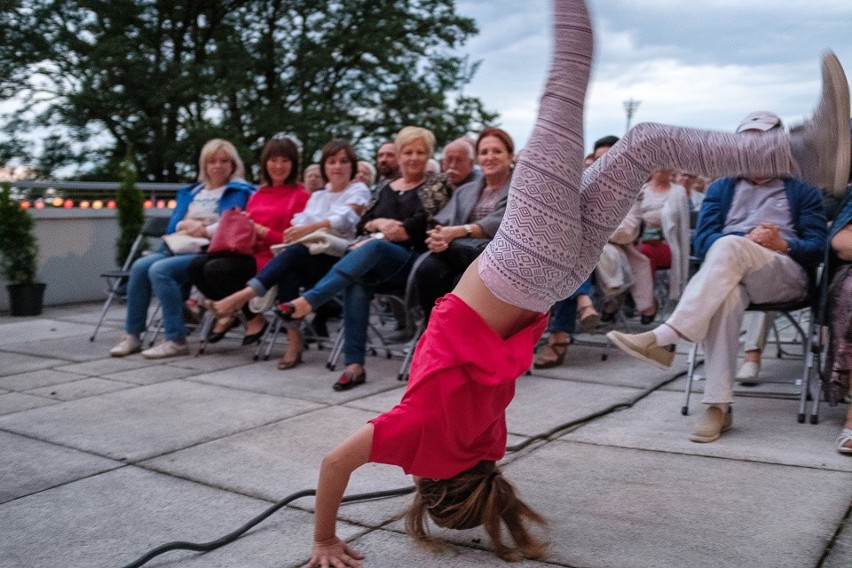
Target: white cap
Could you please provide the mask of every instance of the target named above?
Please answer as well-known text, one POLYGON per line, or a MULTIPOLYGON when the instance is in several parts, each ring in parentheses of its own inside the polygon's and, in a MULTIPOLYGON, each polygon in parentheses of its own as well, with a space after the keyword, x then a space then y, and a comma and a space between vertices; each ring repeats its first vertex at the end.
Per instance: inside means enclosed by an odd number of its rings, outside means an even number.
POLYGON ((768 111, 757 111, 751 113, 745 117, 737 128, 736 132, 741 132, 749 130, 767 131, 776 127, 780 127, 782 123, 780 117, 773 113, 768 111))

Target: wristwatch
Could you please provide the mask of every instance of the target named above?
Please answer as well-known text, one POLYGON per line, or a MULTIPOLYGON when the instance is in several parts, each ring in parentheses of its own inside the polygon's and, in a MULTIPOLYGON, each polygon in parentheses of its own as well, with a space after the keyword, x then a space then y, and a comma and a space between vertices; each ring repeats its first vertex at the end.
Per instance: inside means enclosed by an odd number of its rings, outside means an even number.
POLYGON ((473 236, 473 226, 470 224, 464 224, 463 227, 465 231, 465 236, 469 238, 473 236))

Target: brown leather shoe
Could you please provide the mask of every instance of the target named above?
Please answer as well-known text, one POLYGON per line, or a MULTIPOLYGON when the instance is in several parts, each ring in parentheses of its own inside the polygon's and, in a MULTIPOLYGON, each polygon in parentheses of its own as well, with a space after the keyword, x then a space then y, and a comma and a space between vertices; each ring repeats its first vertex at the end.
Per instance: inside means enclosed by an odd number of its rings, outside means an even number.
POLYGON ((533 366, 538 369, 547 369, 556 367, 562 365, 566 355, 569 342, 558 342, 543 346, 534 361, 533 366))

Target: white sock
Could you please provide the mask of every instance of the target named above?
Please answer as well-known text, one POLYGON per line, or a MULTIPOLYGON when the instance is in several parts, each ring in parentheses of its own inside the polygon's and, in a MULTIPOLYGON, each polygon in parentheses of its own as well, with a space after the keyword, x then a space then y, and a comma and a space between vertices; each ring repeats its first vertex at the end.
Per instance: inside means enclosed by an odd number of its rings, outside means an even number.
POLYGON ((665 324, 662 324, 652 331, 658 345, 663 347, 672 345, 678 342, 680 338, 676 331, 671 327, 665 324))

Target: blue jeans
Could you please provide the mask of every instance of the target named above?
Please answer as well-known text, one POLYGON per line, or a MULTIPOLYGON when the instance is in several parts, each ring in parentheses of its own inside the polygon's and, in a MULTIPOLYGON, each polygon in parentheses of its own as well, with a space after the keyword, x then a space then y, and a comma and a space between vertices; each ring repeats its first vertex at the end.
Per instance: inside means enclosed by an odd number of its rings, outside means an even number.
POLYGON ((314 310, 332 299, 340 293, 344 292, 344 352, 345 364, 364 364, 365 360, 370 303, 377 290, 398 290, 404 288, 410 271, 418 254, 393 243, 381 240, 369 240, 356 249, 348 253, 310 290, 302 294, 314 310))
POLYGON ((125 329, 128 334, 138 337, 146 330, 148 308, 153 294, 160 300, 164 336, 168 340, 183 342, 186 334, 183 312, 184 289, 190 285, 188 269, 197 254, 169 255, 157 252, 141 257, 132 264, 127 287, 127 309, 125 329))
POLYGON ((592 295, 592 283, 590 277, 580 285, 580 286, 569 298, 560 301, 553 305, 547 328, 549 332, 563 332, 571 334, 575 329, 577 313, 577 296, 582 295, 592 295))

